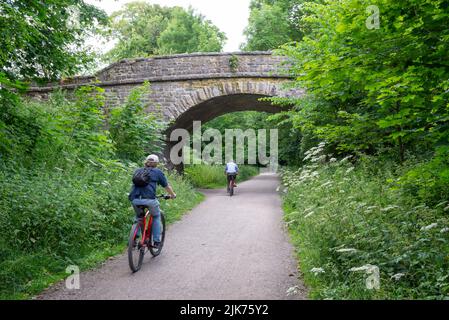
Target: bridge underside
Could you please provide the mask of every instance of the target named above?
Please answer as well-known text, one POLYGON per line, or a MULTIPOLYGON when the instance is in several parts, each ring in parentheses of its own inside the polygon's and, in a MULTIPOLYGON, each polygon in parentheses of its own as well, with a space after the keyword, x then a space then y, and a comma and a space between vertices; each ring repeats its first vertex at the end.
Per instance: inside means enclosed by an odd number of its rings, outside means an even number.
POLYGON ((178 165, 173 165, 170 160, 170 154, 172 147, 178 143, 178 141, 170 141, 170 135, 173 130, 178 129, 184 129, 190 132, 193 130, 193 121, 201 121, 203 124, 215 118, 228 113, 243 111, 257 111, 271 113, 277 113, 286 110, 280 106, 272 105, 270 101, 264 101, 259 99, 269 97, 269 95, 257 94, 231 94, 222 96, 215 97, 200 103, 190 108, 179 116, 166 131, 166 145, 163 156, 166 160, 166 164, 169 169, 176 169, 179 173, 183 172, 184 167, 182 164, 178 165))
POLYGON ((272 113, 276 113, 282 111, 281 107, 272 105, 270 101, 260 101, 259 98, 270 97, 266 95, 254 94, 233 94, 229 95, 216 97, 203 102, 191 108, 178 117, 175 122, 171 125, 167 131, 168 135, 173 129, 182 128, 191 131, 193 127, 193 121, 200 121, 205 123, 215 118, 228 113, 240 111, 258 111, 272 113))

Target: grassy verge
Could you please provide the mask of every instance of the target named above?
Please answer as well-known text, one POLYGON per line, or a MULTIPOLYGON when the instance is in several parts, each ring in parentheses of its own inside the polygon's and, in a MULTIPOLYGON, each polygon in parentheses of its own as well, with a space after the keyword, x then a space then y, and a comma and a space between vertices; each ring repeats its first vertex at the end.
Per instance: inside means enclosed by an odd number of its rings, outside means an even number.
MULTIPOLYGON (((209 165, 201 164, 199 165, 190 165, 185 168, 185 175, 190 182, 197 188, 213 189, 218 188, 226 188, 226 177, 224 174, 224 166, 216 165, 209 165)), ((239 166, 239 173, 237 181, 240 182, 247 180, 258 174, 259 174, 259 169, 256 167, 248 165, 239 166)))
MULTIPOLYGON (((68 170, 40 170, 36 168, 32 170, 0 170, 1 197, 0 206, 0 299, 27 299, 37 294, 50 285, 67 277, 65 270, 70 265, 76 265, 82 270, 93 268, 108 258, 123 252, 134 214, 127 197, 130 186, 130 179, 133 169, 122 164, 113 162, 72 168, 68 170)), ((169 174, 168 178, 177 193, 178 197, 175 201, 161 201, 161 206, 166 214, 168 224, 177 220, 186 212, 202 201, 203 195, 195 191, 192 185, 177 175, 169 174)))
POLYGON ((306 284, 310 287, 310 297, 317 299, 449 299, 449 208, 447 200, 431 207, 419 202, 395 187, 394 181, 401 175, 401 168, 387 163, 363 162, 354 167, 346 161, 336 162, 326 164, 316 164, 296 170, 284 170, 282 176, 286 187, 284 198, 285 219, 295 246, 306 284), (375 267, 379 270, 379 288, 367 289, 367 280, 371 281, 375 275, 375 267))

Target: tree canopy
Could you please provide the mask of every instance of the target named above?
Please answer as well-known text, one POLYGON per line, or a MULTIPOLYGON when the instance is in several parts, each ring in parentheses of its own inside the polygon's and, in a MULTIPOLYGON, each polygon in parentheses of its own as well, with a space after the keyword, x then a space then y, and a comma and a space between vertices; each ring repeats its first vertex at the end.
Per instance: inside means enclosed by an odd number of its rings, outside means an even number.
POLYGON ((83 46, 87 35, 91 34, 96 31, 98 25, 103 25, 107 23, 107 16, 105 12, 80 0, 15 1, 11 0, 0 0, 0 81, 2 87, 17 86, 16 81, 41 80, 56 79, 74 74, 82 69, 91 58, 83 46))
POLYGON ((126 5, 120 10, 111 15, 111 36, 119 41, 116 46, 105 55, 105 59, 110 62, 125 58, 144 57, 161 54, 201 52, 218 52, 222 50, 226 38, 224 33, 201 15, 195 13, 192 8, 186 10, 180 7, 163 7, 140 2, 133 2, 126 5))
POLYGON ((305 0, 252 0, 250 4, 250 15, 247 27, 245 28, 244 33, 247 39, 246 43, 241 45, 241 49, 247 51, 262 51, 274 49, 290 41, 297 41, 301 39, 303 33, 300 28, 299 24, 302 13, 301 5, 305 0))
POLYGON ((400 2, 387 0, 380 1, 380 22, 378 30, 369 28, 372 14, 368 9, 370 1, 346 1, 325 1, 321 4, 310 2, 303 3, 307 13, 302 20, 310 30, 301 42, 285 45, 281 52, 293 59, 294 65, 291 70, 296 79, 295 86, 306 87, 308 94, 307 99, 299 102, 299 112, 295 114, 302 126, 313 128, 314 133, 332 142, 341 150, 360 151, 377 150, 383 145, 396 145, 402 160, 404 156, 405 148, 426 141, 438 142, 448 138, 448 90, 449 86, 447 56, 449 49, 449 21, 448 2, 439 0, 419 1, 412 0, 400 2))

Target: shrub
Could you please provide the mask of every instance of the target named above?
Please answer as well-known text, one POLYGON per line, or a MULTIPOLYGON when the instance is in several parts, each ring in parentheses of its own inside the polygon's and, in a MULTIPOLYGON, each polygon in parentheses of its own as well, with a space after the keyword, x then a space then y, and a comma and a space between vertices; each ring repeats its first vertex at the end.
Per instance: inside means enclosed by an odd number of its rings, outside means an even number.
MULTIPOLYGON (((38 292, 65 274, 65 268, 71 264, 91 266, 109 255, 117 254, 126 243, 129 229, 133 221, 134 212, 127 198, 131 185, 131 177, 136 165, 127 165, 114 161, 92 161, 71 170, 38 172, 25 169, 13 170, 3 167, 0 173, 1 188, 0 211, 0 296, 8 298, 15 297, 25 297, 29 294, 38 292), (93 255, 100 255, 92 263, 86 263, 93 255)), ((173 201, 161 201, 161 206, 166 214, 168 224, 175 221, 184 213, 192 208, 203 199, 202 195, 195 191, 192 186, 176 174, 168 174, 168 178, 179 197, 173 201)))
MULTIPOLYGON (((185 175, 188 180, 196 187, 203 188, 222 188, 226 187, 227 180, 224 174, 224 166, 216 165, 199 164, 197 165, 190 165, 186 166, 185 170, 185 175)), ((239 170, 238 181, 244 181, 258 174, 259 172, 258 168, 254 166, 246 165, 240 165, 239 170)))
POLYGON ((449 272, 449 220, 447 214, 449 207, 446 200, 433 208, 422 203, 395 187, 395 181, 402 173, 403 169, 391 163, 374 162, 373 158, 360 161, 354 166, 347 158, 340 161, 321 154, 322 148, 316 148, 307 154, 313 163, 299 169, 284 169, 282 175, 283 181, 286 189, 284 197, 285 219, 291 233, 305 279, 311 288, 311 297, 325 299, 447 299, 449 294, 448 276, 449 272), (380 290, 369 290, 365 285, 367 275, 360 270, 376 265, 380 272, 380 290))

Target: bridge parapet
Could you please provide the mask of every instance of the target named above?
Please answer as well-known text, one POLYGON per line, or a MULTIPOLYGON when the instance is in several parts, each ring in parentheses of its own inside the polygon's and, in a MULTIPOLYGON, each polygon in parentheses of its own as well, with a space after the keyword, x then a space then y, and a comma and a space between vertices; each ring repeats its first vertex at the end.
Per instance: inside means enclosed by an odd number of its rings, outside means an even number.
POLYGON ((31 86, 28 92, 47 92, 59 87, 70 89, 83 85, 99 81, 99 85, 103 87, 119 85, 137 85, 145 81, 156 82, 177 81, 236 78, 289 78, 282 66, 287 61, 286 57, 274 55, 270 52, 259 51, 259 52, 213 53, 203 53, 181 54, 166 56, 158 56, 150 58, 126 59, 114 63, 103 69, 93 76, 71 78, 41 86, 31 86), (230 63, 233 59, 235 64, 230 63))

